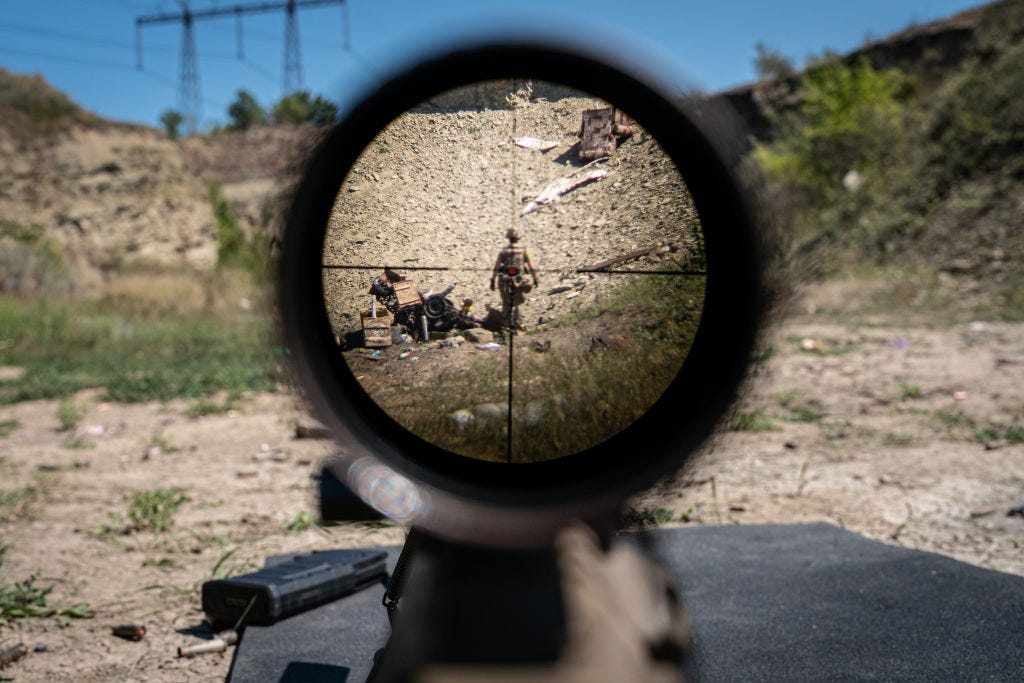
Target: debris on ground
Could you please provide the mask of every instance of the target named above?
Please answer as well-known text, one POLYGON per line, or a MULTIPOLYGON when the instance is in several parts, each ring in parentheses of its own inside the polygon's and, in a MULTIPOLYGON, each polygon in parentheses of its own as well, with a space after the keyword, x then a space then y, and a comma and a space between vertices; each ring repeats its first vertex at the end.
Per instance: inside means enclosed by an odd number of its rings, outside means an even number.
POLYGON ((550 204, 558 200, 558 198, 578 187, 606 177, 612 173, 608 168, 592 167, 588 164, 579 170, 567 176, 559 177, 552 181, 520 212, 520 216, 525 216, 537 210, 540 206, 550 204))
POLYGON ((146 635, 146 629, 144 625, 130 624, 121 624, 112 627, 112 634, 123 639, 138 642, 146 635))
POLYGON ((619 138, 632 136, 636 131, 635 125, 630 118, 617 108, 611 107, 583 110, 582 115, 581 127, 577 135, 581 138, 578 156, 582 160, 590 160, 613 155, 617 148, 619 138))
POLYGON ((1012 508, 1007 512, 1007 516, 1010 517, 1016 516, 1024 518, 1024 504, 1012 508))
POLYGON ((1 650, 0 651, 0 669, 4 668, 10 664, 24 657, 28 652, 27 648, 22 642, 15 645, 1 650))
POLYGON ((327 439, 331 438, 331 433, 327 428, 321 425, 307 424, 301 422, 297 422, 295 428, 295 439, 327 439))
POLYGON ((226 651, 228 647, 238 642, 238 632, 232 629, 219 632, 210 640, 191 646, 180 646, 178 649, 178 658, 189 658, 208 653, 217 653, 226 651))
POLYGON ((620 255, 603 260, 595 264, 579 269, 580 273, 589 272, 602 271, 608 267, 655 254, 659 248, 658 245, 652 245, 635 249, 620 255))
POLYGON ((530 136, 522 136, 514 140, 514 143, 519 147, 541 151, 547 151, 559 145, 558 141, 549 141, 530 136))

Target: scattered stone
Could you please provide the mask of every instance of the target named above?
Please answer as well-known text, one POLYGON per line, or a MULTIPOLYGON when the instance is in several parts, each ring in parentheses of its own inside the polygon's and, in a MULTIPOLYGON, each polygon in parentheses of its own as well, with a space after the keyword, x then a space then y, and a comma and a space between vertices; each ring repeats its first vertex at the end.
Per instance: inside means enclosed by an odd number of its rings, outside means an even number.
POLYGON ((965 391, 955 391, 953 394, 953 399, 959 401, 966 399, 969 394, 965 391))
POLYGON ((28 652, 27 648, 23 643, 19 643, 10 647, 0 650, 0 669, 1 669, 25 656, 28 652))
POLYGON ((464 409, 460 409, 450 414, 449 417, 458 427, 465 427, 474 422, 475 420, 474 414, 468 410, 464 409))
POLYGON ((551 322, 555 319, 549 316, 542 315, 538 319, 538 324, 541 325, 546 324, 551 322))
POLYGON ((1013 517, 1015 516, 1024 517, 1024 505, 1020 505, 1010 509, 1007 513, 1007 517, 1013 517))
POLYGON ((551 347, 551 340, 547 339, 542 341, 538 340, 531 342, 531 349, 539 353, 543 353, 548 351, 551 347))
POLYGON ((465 341, 464 337, 460 336, 456 336, 445 339, 441 342, 441 346, 448 348, 456 348, 465 341))
POLYGON ((78 460, 73 463, 73 467, 76 469, 86 469, 92 466, 90 460, 78 460))
POLYGON ((58 463, 49 462, 45 462, 37 465, 37 471, 42 472, 55 472, 60 469, 58 463))
POLYGON ((288 458, 287 454, 281 450, 277 449, 271 449, 269 445, 265 443, 260 445, 260 451, 253 456, 253 460, 260 462, 272 461, 275 462, 285 462, 288 458))
POLYGON ((327 439, 331 438, 331 434, 329 430, 322 425, 316 424, 306 424, 301 422, 297 422, 295 428, 295 438, 300 439, 327 439))
POLYGON ((80 437, 98 437, 103 436, 106 432, 105 426, 101 425, 91 425, 85 426, 77 430, 76 435, 80 437))
POLYGON ((808 338, 804 338, 800 343, 800 348, 805 351, 811 351, 820 350, 823 346, 821 341, 816 339, 808 338))
POLYGON ((560 285, 555 287, 548 291, 547 295, 556 295, 574 290, 572 285, 560 285))
POLYGON ((996 439, 998 440, 987 441, 983 444, 986 451, 998 450, 1009 445, 1008 440, 1004 439, 996 439))
POLYGON ((493 342, 477 345, 476 348, 480 350, 489 351, 500 349, 503 345, 493 342))
POLYGON ((33 652, 38 653, 45 653, 49 651, 48 645, 41 641, 37 641, 33 649, 33 652))
POLYGON ((746 507, 742 505, 730 505, 729 507, 729 511, 732 512, 744 512, 746 511, 746 507))
POLYGON ((789 440, 784 443, 784 447, 789 450, 794 450, 798 448, 798 446, 797 442, 790 440, 789 440))
POLYGON ((566 295, 565 299, 572 299, 577 297, 581 295, 579 291, 574 291, 566 295))

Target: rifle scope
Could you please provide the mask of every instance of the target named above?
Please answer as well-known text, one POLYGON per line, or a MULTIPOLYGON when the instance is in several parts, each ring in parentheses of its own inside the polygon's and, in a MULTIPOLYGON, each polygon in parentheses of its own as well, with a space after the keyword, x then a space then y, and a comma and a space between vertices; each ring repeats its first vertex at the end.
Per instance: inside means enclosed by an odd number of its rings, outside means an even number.
POLYGON ((668 87, 651 71, 598 51, 531 39, 459 47, 420 61, 383 82, 348 113, 318 145, 295 194, 282 241, 279 294, 284 332, 300 383, 341 447, 333 472, 367 503, 391 518, 457 541, 512 547, 539 546, 570 518, 606 525, 626 499, 686 462, 728 408, 744 375, 763 311, 763 218, 745 174, 738 172, 743 130, 725 103, 668 87), (470 301, 459 310, 434 291, 470 301), (375 293, 395 293, 371 304, 371 286, 375 293), (431 295, 431 320, 421 313, 431 295))

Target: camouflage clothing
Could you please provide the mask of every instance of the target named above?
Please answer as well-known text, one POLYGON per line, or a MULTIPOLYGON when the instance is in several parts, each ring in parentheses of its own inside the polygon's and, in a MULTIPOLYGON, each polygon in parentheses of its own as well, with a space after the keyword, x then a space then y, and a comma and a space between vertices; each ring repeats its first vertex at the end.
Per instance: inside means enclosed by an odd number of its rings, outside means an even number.
POLYGON ((494 290, 496 278, 503 306, 502 314, 507 326, 513 329, 523 329, 519 319, 518 307, 525 302, 525 296, 538 282, 535 268, 525 248, 512 242, 500 251, 492 272, 491 286, 494 290), (532 282, 526 278, 527 271, 532 277, 532 282))

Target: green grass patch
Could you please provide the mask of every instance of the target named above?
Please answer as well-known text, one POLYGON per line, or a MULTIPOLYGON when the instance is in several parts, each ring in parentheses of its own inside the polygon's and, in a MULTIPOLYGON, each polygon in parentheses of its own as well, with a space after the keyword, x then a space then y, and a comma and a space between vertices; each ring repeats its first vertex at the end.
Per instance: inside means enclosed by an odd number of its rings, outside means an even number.
MULTIPOLYGON (((54 586, 43 586, 38 583, 39 573, 35 572, 25 579, 12 583, 0 579, 0 628, 12 625, 16 620, 37 617, 62 616, 73 618, 89 618, 94 615, 85 603, 63 606, 53 606, 47 603, 54 586)), ((0 567, 2 567, 2 555, 0 555, 0 567)))
POLYGON ((182 505, 189 500, 181 488, 172 488, 140 492, 124 496, 128 506, 128 517, 134 529, 140 531, 151 531, 155 533, 162 533, 170 530, 173 524, 173 516, 182 505))
POLYGON ((513 462, 539 461, 581 452, 607 439, 635 422, 664 392, 684 362, 701 316, 704 287, 703 277, 666 277, 637 277, 603 301, 512 341, 514 357, 511 438, 508 432, 508 349, 477 357, 465 365, 443 371, 412 386, 382 383, 378 386, 369 372, 365 385, 370 396, 402 425, 427 441, 457 453, 485 460, 505 461, 510 449, 513 462), (530 339, 559 327, 556 338, 572 350, 565 352, 554 349, 540 354, 531 349, 530 339), (594 343, 590 332, 579 331, 596 319, 607 342, 594 343))
POLYGON ((822 435, 826 440, 836 440, 848 437, 853 432, 853 425, 849 420, 842 421, 823 421, 819 422, 819 428, 822 435))
POLYGON ((776 399, 781 407, 786 408, 787 412, 783 419, 796 422, 816 422, 821 421, 824 416, 820 410, 817 401, 812 400, 808 401, 800 401, 800 392, 797 390, 790 390, 778 393, 776 399))
POLYGON ((281 376, 281 349, 276 349, 267 319, 255 313, 240 312, 229 315, 185 314, 155 318, 139 313, 127 315, 108 305, 55 303, 44 300, 30 302, 3 296, 0 300, 0 330, 4 330, 4 344, 0 345, 0 365, 20 366, 27 370, 20 379, 0 384, 0 405, 35 399, 65 397, 85 388, 105 387, 105 400, 124 402, 205 397, 224 389, 235 393, 274 390, 281 376))
POLYGON ((756 409, 749 411, 744 411, 734 407, 724 419, 722 427, 728 431, 746 431, 757 432, 774 431, 776 427, 772 419, 761 409, 756 409))
POLYGON ((887 434, 885 441, 887 445, 903 447, 911 445, 916 440, 913 434, 902 432, 898 433, 891 433, 887 434))
POLYGON ((28 510, 43 497, 43 492, 39 487, 31 485, 0 491, 0 520, 11 521, 25 515, 28 510))
POLYGON ((70 431, 77 427, 81 420, 82 416, 82 411, 73 400, 66 398, 58 402, 57 415, 61 431, 70 431))
POLYGON ((627 526, 654 527, 671 522, 674 517, 674 513, 669 509, 662 507, 647 507, 637 508, 631 507, 624 513, 624 521, 627 526))
POLYGON ((922 397, 922 391, 920 386, 902 381, 899 381, 899 391, 898 395, 900 400, 907 400, 918 399, 922 397))
POLYGON ((0 421, 0 438, 8 436, 20 426, 20 421, 17 419, 9 419, 0 421))
POLYGON ((196 418, 219 414, 223 414, 236 408, 238 396, 229 396, 224 402, 218 402, 206 399, 201 399, 194 402, 186 409, 186 413, 189 417, 196 418))
POLYGON ((95 448, 95 444, 87 438, 79 436, 71 436, 61 442, 62 447, 73 450, 86 450, 95 448))
POLYGON ((972 428, 976 427, 976 422, 973 418, 961 411, 946 411, 940 410, 935 412, 936 419, 943 424, 952 427, 959 427, 972 428))
POLYGON ((296 533, 317 527, 318 525, 316 517, 306 510, 299 510, 284 526, 284 530, 296 533))
POLYGON ((169 571, 174 568, 177 564, 176 560, 168 557, 162 558, 149 558, 143 562, 143 566, 156 568, 165 571, 169 571))
POLYGON ((988 427, 975 429, 974 434, 977 441, 984 443, 990 443, 1000 441, 1005 441, 1011 444, 1024 443, 1024 425, 1015 422, 1010 425, 1002 425, 995 423, 989 423, 988 427))

